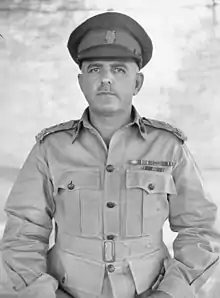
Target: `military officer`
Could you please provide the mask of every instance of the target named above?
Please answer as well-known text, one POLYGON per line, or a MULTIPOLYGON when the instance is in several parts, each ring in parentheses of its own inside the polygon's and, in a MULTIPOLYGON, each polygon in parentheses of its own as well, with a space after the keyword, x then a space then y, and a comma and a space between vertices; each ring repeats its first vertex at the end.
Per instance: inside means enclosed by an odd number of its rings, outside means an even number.
POLYGON ((141 117, 132 104, 132 99, 141 89, 144 77, 140 70, 150 61, 153 49, 151 39, 145 31, 135 20, 124 14, 113 12, 107 12, 88 19, 73 31, 68 42, 68 47, 71 57, 78 64, 81 71, 77 78, 88 105, 80 120, 72 120, 43 130, 37 137, 37 141, 23 166, 7 201, 5 209, 8 218, 1 246, 2 254, 2 261, 6 274, 2 283, 2 293, 7 290, 14 297, 53 298, 58 297, 93 298, 133 298, 137 296, 156 298, 188 298, 195 297, 202 286, 208 282, 219 263, 219 234, 215 227, 216 217, 216 205, 206 196, 198 169, 186 145, 186 138, 182 132, 166 123, 141 117), (175 257, 171 257, 163 241, 162 228, 168 217, 172 231, 179 233, 173 244, 175 257), (48 244, 52 226, 52 218, 55 222, 55 243, 48 253, 48 244))

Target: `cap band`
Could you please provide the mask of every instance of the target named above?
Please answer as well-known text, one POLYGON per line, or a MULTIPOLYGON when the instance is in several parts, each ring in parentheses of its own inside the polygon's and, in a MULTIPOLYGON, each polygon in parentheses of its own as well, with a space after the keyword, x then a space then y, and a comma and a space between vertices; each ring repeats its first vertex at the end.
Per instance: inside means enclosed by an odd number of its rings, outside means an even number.
POLYGON ((139 44, 134 37, 125 31, 117 30, 92 30, 94 31, 89 31, 86 35, 82 40, 78 47, 78 52, 79 58, 81 52, 91 48, 104 45, 109 45, 114 46, 120 46, 125 48, 131 52, 131 57, 136 57, 140 59, 142 55, 141 54, 141 48, 139 44))

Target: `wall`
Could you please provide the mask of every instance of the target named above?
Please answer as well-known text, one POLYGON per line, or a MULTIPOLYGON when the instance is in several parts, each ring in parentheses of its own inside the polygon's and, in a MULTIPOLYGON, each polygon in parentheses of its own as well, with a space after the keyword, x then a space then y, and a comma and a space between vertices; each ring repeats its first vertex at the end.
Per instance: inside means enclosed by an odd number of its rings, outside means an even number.
POLYGON ((3 206, 9 191, 18 171, 34 142, 34 136, 43 128, 70 119, 79 117, 86 105, 78 87, 76 76, 79 70, 71 60, 66 47, 68 36, 75 26, 90 16, 108 9, 113 9, 127 13, 134 17, 146 28, 153 40, 154 46, 154 53, 152 61, 144 70, 145 78, 145 85, 139 96, 134 99, 134 103, 144 116, 156 118, 170 122, 183 130, 189 138, 189 145, 207 181, 208 189, 216 201, 218 201, 218 187, 220 163, 219 153, 220 149, 220 136, 219 132, 220 122, 220 106, 219 102, 220 86, 218 80, 220 69, 220 28, 219 24, 220 16, 220 6, 211 7, 212 0, 195 0, 137 1, 59 0, 0 0, 0 33, 4 36, 0 48, 0 98, 1 102, 0 117, 0 200, 1 204, 0 219, 4 222, 3 206))

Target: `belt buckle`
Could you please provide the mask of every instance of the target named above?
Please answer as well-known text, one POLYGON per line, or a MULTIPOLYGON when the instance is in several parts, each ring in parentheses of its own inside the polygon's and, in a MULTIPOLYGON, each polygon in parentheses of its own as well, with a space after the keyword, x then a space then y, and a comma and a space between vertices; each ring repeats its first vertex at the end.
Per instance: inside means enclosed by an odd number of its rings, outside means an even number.
POLYGON ((103 244, 104 244, 103 249, 103 258, 104 262, 115 262, 115 242, 112 240, 105 240, 103 244))

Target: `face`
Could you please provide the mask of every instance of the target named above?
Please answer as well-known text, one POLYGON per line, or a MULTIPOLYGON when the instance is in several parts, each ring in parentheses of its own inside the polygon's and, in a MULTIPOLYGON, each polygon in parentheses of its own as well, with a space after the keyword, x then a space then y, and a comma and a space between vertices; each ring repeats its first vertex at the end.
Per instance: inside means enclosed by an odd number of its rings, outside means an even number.
POLYGON ((78 77, 81 89, 92 111, 104 115, 120 112, 127 111, 129 110, 132 104, 132 99, 140 90, 143 83, 143 74, 139 73, 138 65, 132 61, 84 61, 81 69, 82 73, 78 77))

